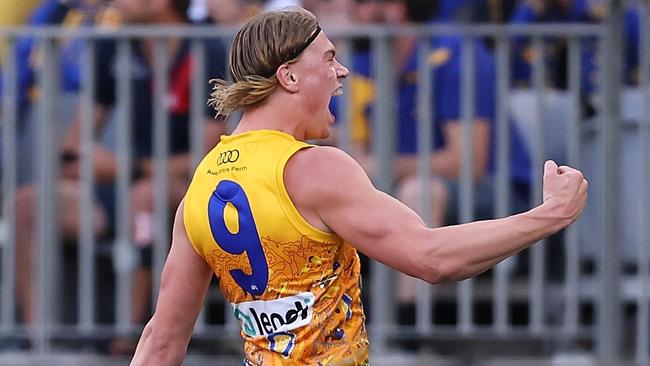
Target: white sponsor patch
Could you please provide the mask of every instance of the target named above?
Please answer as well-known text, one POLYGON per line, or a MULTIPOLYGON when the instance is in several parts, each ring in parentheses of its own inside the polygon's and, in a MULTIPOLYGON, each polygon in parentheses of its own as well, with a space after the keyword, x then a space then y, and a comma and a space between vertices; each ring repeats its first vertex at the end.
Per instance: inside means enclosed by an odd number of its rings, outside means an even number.
POLYGON ((315 296, 309 292, 304 292, 296 295, 268 301, 255 301, 232 304, 235 317, 240 321, 244 333, 252 337, 263 336, 267 336, 274 333, 293 330, 309 324, 312 319, 315 296))

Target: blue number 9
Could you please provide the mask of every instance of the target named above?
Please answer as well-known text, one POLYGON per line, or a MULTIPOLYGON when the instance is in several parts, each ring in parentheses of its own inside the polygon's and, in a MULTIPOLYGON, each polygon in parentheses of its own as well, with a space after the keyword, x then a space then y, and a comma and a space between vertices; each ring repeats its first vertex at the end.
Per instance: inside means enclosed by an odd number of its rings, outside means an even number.
POLYGON ((249 276, 240 269, 233 269, 229 272, 237 284, 245 291, 253 295, 258 296, 265 292, 268 282, 269 271, 260 239, 256 227, 248 199, 242 187, 233 181, 223 180, 217 186, 209 200, 208 213, 211 231, 216 243, 226 252, 235 255, 247 254, 253 272, 249 276), (233 235, 226 226, 224 217, 225 209, 229 202, 236 208, 238 215, 239 231, 233 235))

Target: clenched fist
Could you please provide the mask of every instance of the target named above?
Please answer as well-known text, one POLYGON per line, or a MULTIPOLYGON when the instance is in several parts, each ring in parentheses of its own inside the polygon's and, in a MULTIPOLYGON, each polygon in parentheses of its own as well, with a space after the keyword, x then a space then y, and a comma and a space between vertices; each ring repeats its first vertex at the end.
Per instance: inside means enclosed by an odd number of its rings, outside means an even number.
POLYGON ((545 161, 543 183, 543 197, 544 205, 548 205, 553 208, 553 212, 561 219, 565 221, 564 226, 568 226, 575 221, 582 211, 586 203, 588 185, 587 181, 579 170, 566 166, 558 166, 553 160, 545 161))

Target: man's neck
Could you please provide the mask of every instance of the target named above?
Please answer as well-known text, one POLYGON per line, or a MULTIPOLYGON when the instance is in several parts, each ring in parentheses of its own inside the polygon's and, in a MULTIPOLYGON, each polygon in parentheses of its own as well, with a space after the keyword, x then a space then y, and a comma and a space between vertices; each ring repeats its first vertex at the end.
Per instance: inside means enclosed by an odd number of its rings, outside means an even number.
POLYGON ((233 132, 233 134, 241 133, 256 130, 274 130, 284 132, 301 141, 305 140, 305 132, 299 117, 300 113, 294 108, 288 106, 292 105, 288 103, 278 103, 278 101, 267 100, 263 105, 245 110, 245 111, 237 127, 233 132), (284 106, 279 109, 278 106, 284 106))

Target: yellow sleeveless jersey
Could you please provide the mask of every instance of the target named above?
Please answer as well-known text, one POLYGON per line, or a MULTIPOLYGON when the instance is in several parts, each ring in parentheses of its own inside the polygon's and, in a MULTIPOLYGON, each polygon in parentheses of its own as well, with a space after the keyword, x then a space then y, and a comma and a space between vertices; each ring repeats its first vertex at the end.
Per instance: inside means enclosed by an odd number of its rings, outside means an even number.
POLYGON ((203 160, 197 169, 184 201, 184 223, 189 239, 198 253, 211 267, 219 279, 220 287, 226 299, 232 304, 234 315, 241 323, 247 365, 365 365, 368 361, 368 343, 360 293, 360 262, 355 248, 336 235, 324 232, 310 225, 298 212, 285 189, 283 174, 286 161, 298 151, 311 146, 279 131, 260 130, 222 137, 220 142, 203 160))

